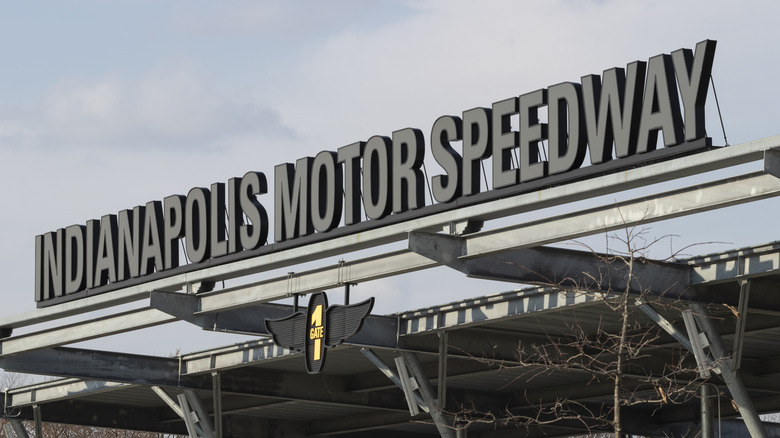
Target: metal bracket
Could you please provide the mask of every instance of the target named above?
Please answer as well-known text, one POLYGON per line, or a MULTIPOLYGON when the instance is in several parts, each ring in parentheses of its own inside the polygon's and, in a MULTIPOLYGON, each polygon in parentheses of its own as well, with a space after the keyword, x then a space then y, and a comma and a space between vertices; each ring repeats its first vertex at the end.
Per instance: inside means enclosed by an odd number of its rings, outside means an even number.
POLYGON ((764 151, 764 172, 774 176, 780 179, 780 149, 772 148, 764 151))
POLYGON ((481 230, 484 224, 484 221, 476 219, 469 219, 465 221, 454 222, 450 222, 443 227, 443 231, 448 234, 460 236, 477 232, 481 230))

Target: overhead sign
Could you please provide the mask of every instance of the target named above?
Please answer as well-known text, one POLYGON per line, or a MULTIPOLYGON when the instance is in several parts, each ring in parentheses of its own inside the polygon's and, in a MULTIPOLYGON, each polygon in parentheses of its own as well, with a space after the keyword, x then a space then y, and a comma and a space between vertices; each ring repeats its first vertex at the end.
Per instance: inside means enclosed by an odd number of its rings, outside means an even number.
POLYGON ((229 181, 191 189, 187 195, 175 195, 35 237, 35 298, 40 307, 86 296, 81 292, 99 293, 129 281, 164 276, 183 265, 178 248, 183 245, 189 264, 221 264, 238 255, 264 249, 272 227, 274 241, 278 243, 336 232, 336 228, 357 230, 358 222, 379 227, 396 217, 414 213, 426 215, 426 183, 437 205, 452 208, 467 202, 481 202, 546 185, 560 184, 568 176, 613 171, 621 166, 658 159, 658 152, 664 151, 665 158, 692 152, 689 146, 706 147, 705 108, 716 43, 706 39, 693 50, 682 49, 593 75, 583 76, 579 82, 565 82, 495 102, 488 108, 476 108, 438 118, 432 126, 427 144, 423 132, 415 128, 398 129, 389 137, 380 135, 275 167, 273 184, 273 228, 262 198, 269 193, 266 175, 253 171, 229 181), (422 172, 427 150, 442 170, 428 181, 422 172), (490 170, 490 191, 483 188, 479 173, 485 164, 490 170), (588 156, 591 166, 581 168, 588 156))
POLYGON ((342 343, 348 338, 359 331, 366 317, 370 314, 374 301, 373 297, 360 303, 352 305, 340 305, 328 306, 327 296, 323 291, 311 295, 306 312, 298 311, 287 317, 274 320, 265 319, 266 327, 276 345, 298 352, 304 351, 307 371, 311 374, 320 372, 324 366, 326 355, 326 349, 342 343))

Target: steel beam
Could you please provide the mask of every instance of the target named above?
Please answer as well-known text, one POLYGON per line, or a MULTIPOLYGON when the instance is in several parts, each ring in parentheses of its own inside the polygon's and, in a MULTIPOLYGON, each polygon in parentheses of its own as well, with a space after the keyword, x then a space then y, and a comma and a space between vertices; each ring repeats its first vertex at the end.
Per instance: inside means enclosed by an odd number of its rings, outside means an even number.
POLYGON ((177 319, 155 309, 145 308, 94 319, 24 335, 14 336, 0 340, 0 355, 4 356, 41 349, 49 348, 111 335, 167 323, 173 322, 177 319))
MULTIPOLYGON (((0 368, 11 371, 52 376, 71 377, 119 382, 171 386, 181 385, 178 360, 172 358, 168 358, 59 347, 52 349, 27 352, 11 356, 0 357, 0 368)), ((187 382, 193 378, 185 378, 187 382)))
POLYGON ((477 258, 469 257, 468 238, 421 232, 411 232, 409 238, 409 248, 413 251, 472 277, 485 279, 552 286, 567 289, 607 292, 614 291, 627 291, 637 294, 650 292, 654 295, 676 298, 681 296, 689 281, 691 267, 681 263, 671 263, 638 258, 631 260, 610 255, 552 247, 527 248, 493 254, 477 258), (632 277, 629 285, 626 278, 630 261, 632 277))
POLYGON ((679 330, 670 322, 666 318, 660 314, 649 304, 640 299, 639 298, 636 302, 637 307, 641 310, 665 331, 681 344, 685 349, 691 352, 695 352, 691 343, 688 337, 679 330))
MULTIPOLYGON (((53 401, 63 401, 75 399, 88 394, 95 394, 108 392, 132 386, 128 384, 95 380, 67 379, 61 379, 57 380, 45 382, 25 387, 7 389, 5 397, 7 401, 6 408, 30 407, 37 404, 41 404, 53 401)), ((43 414, 48 417, 48 411, 43 414)))

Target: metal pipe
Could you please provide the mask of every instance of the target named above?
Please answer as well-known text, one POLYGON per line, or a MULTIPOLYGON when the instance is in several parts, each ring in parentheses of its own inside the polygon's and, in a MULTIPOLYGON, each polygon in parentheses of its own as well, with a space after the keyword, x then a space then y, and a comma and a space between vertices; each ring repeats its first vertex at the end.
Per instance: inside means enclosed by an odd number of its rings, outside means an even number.
POLYGON ((712 404, 710 399, 712 390, 708 384, 704 384, 699 387, 699 391, 701 399, 701 438, 714 438, 714 434, 712 404))

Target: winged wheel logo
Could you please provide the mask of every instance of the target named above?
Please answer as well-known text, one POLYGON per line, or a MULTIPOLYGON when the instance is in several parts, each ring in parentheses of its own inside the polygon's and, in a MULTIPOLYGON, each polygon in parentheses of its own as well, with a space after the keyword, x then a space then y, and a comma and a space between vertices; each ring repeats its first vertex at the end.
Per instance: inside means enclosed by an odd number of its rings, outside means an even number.
POLYGON ((323 292, 316 292, 310 298, 306 312, 298 311, 289 316, 275 320, 267 319, 265 323, 267 329, 276 345, 295 351, 304 351, 307 370, 310 374, 319 373, 324 365, 326 354, 326 349, 340 344, 360 330, 365 319, 370 313, 374 303, 374 297, 353 305, 338 305, 328 306, 327 295, 323 292))

